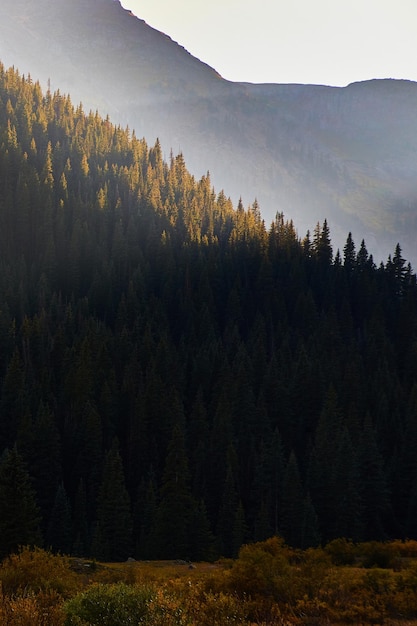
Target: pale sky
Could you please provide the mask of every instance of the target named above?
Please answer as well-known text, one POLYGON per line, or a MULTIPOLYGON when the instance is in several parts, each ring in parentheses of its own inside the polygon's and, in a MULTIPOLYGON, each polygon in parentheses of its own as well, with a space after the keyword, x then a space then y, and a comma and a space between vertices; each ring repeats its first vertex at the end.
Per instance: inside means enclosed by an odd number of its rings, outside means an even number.
POLYGON ((349 83, 374 78, 401 78, 417 81, 417 0, 121 0, 122 5, 153 27, 165 33, 195 56, 213 67, 225 78, 233 81, 287 83, 305 83, 344 86, 349 83))

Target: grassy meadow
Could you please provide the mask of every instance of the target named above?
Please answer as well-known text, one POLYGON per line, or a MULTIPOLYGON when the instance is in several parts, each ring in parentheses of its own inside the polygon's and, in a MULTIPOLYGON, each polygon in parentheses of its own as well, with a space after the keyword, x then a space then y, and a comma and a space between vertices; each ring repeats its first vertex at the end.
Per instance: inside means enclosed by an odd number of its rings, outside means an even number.
POLYGON ((280 538, 273 537, 265 542, 243 546, 236 560, 221 560, 215 563, 190 564, 183 561, 100 563, 50 553, 45 550, 24 548, 4 560, 0 567, 0 624, 6 626, 121 626, 142 624, 156 626, 218 626, 233 624, 266 626, 374 624, 411 626, 417 624, 417 541, 354 544, 343 539, 334 541, 324 547, 303 551, 290 549, 280 538))

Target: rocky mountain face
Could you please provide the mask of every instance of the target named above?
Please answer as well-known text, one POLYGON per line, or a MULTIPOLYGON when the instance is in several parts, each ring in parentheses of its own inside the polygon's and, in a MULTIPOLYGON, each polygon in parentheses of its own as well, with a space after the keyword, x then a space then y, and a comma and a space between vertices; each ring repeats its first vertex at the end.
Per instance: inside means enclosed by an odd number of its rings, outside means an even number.
POLYGON ((194 57, 164 34, 155 30, 123 8, 117 0, 3 0, 0 25, 0 59, 6 67, 12 65, 53 90, 70 93, 73 103, 82 102, 85 110, 96 109, 103 115, 109 114, 112 121, 128 126, 151 144, 159 137, 166 157, 182 151, 189 169, 198 177, 209 171, 216 191, 223 189, 236 202, 241 195, 245 206, 257 199, 267 224, 280 212, 294 220, 300 236, 327 217, 334 247, 342 247, 350 230, 358 248, 362 237, 376 261, 385 260, 399 241, 405 258, 417 265, 417 84, 409 81, 377 80, 352 84, 344 88, 307 85, 260 85, 227 82, 214 70, 194 57))

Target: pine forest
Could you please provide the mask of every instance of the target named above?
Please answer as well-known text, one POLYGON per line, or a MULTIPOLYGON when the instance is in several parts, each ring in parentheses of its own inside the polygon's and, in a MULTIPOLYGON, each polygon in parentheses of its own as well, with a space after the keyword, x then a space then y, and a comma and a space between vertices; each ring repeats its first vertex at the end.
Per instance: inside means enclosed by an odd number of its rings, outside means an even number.
POLYGON ((165 158, 159 140, 151 147, 132 130, 72 104, 69 96, 42 90, 38 82, 0 66, 0 559, 26 544, 109 562, 136 559, 180 559, 200 561, 237 556, 241 546, 279 535, 292 548, 318 547, 338 538, 359 542, 417 538, 417 292, 416 276, 398 244, 384 263, 376 264, 364 241, 354 242, 348 232, 343 250, 332 250, 331 227, 325 217, 304 235, 278 210, 273 224, 264 224, 258 203, 234 206, 224 192, 214 190, 208 173, 198 181, 189 173, 182 153, 165 158))

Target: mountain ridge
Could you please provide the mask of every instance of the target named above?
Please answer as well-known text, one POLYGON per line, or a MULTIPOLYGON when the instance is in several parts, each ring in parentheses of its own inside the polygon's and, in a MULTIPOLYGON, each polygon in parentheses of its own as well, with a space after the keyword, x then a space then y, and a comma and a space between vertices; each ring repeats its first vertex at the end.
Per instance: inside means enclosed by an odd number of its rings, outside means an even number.
POLYGON ((413 246, 417 229, 416 207, 417 203, 417 83, 391 79, 375 79, 342 87, 319 85, 234 83, 222 78, 218 72, 192 55, 168 36, 154 29, 122 7, 118 0, 59 1, 43 0, 35 6, 26 0, 5 1, 5 17, 0 26, 0 60, 45 83, 50 79, 51 88, 70 93, 72 100, 81 100, 86 108, 109 114, 112 120, 128 126, 151 143, 159 136, 165 154, 183 152, 189 169, 199 177, 208 171, 217 190, 222 189, 236 202, 241 195, 245 205, 257 198, 264 218, 269 223, 279 211, 294 220, 301 237, 314 222, 328 218, 335 246, 342 247, 348 231, 352 231, 357 246, 363 237, 377 259, 385 259, 399 240, 414 266, 417 261, 413 246), (31 45, 26 46, 29 32, 31 45))

